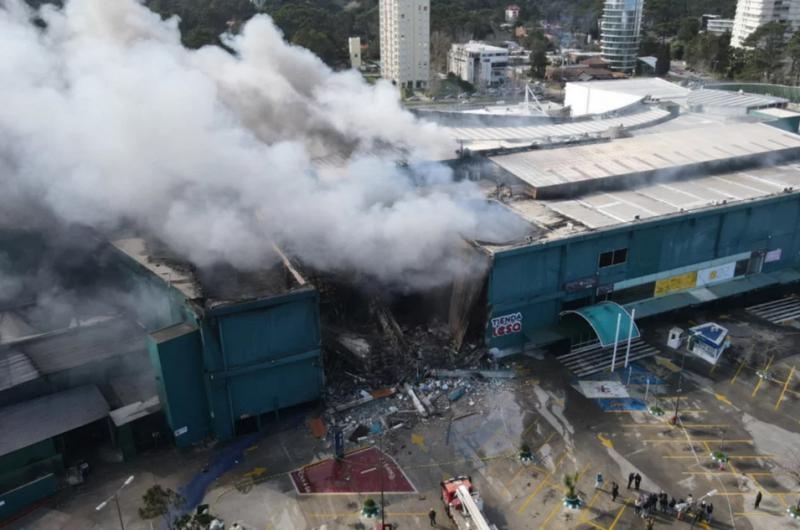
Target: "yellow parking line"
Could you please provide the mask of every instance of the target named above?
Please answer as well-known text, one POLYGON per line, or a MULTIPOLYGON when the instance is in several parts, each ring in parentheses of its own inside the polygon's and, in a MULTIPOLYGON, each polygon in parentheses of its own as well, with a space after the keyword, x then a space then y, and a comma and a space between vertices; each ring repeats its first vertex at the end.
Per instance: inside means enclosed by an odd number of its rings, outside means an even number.
MULTIPOLYGON (((744 440, 711 439, 710 439, 690 439, 691 443, 698 443, 729 444, 754 444, 752 439, 744 440)), ((679 443, 684 444, 686 443, 686 439, 647 439, 642 441, 648 443, 679 443)))
POLYGON ((775 406, 775 410, 778 410, 783 399, 789 384, 793 377, 795 369, 796 368, 792 367, 784 385, 781 393, 777 401, 775 406))
MULTIPOLYGON (((759 377, 756 385, 751 396, 751 397, 755 397, 756 393, 757 393, 764 380, 763 378, 759 377)), ((770 367, 774 359, 774 354, 769 360, 767 364, 764 369, 765 373, 770 367)))
POLYGON ((623 505, 618 512, 615 518, 612 523, 609 527, 608 530, 613 530, 617 524, 631 499, 628 499, 623 505))
MULTIPOLYGON (((563 509, 563 505, 557 501, 556 505, 553 508, 548 514, 544 521, 540 524, 539 528, 540 530, 546 527, 557 513, 563 509)), ((589 468, 589 464, 587 464, 578 474, 576 478, 576 485, 580 480, 581 478, 589 468)))
MULTIPOLYGON (((739 460, 756 459, 770 459, 775 457, 775 455, 729 455, 728 458, 732 460, 735 459, 739 460)), ((693 455, 663 455, 661 459, 671 459, 680 460, 684 459, 689 460, 694 460, 697 458, 693 455)))
POLYGON ((598 489, 592 497, 590 501, 587 505, 585 510, 581 510, 581 514, 580 518, 581 524, 588 523, 590 522, 587 519, 587 514, 592 507, 596 500, 599 495, 602 491, 598 489))
MULTIPOLYGON (((664 421, 659 423, 638 424, 634 423, 621 425, 626 428, 644 427, 653 428, 663 428, 666 426, 672 426, 668 421, 664 421)), ((680 424, 686 428, 712 428, 727 427, 731 424, 705 424, 699 423, 695 424, 685 423, 680 424)))
POLYGON ((553 471, 549 472, 545 477, 537 486, 534 490, 525 500, 518 510, 518 514, 524 513, 528 506, 549 480, 551 476, 555 473, 563 460, 566 456, 566 452, 563 452, 554 466, 553 471))
POLYGON ((730 382, 731 384, 735 383, 736 380, 745 364, 747 362, 743 360, 740 364, 735 374, 731 380, 730 382))

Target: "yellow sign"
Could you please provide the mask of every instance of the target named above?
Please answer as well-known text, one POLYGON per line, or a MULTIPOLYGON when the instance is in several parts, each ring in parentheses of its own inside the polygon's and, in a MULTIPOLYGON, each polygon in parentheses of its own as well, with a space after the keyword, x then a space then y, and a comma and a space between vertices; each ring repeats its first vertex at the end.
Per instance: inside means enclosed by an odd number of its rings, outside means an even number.
POLYGON ((694 288, 697 283, 697 271, 687 273, 659 280, 655 282, 654 296, 657 297, 684 290, 694 288))

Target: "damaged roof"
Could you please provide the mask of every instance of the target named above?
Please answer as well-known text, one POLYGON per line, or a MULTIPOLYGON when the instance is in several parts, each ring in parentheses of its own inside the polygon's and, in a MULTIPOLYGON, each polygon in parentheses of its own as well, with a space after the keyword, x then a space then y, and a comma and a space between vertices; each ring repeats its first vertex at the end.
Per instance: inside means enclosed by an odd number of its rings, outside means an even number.
POLYGON ((275 247, 276 261, 258 270, 244 271, 227 264, 220 264, 205 268, 198 268, 162 245, 155 244, 142 238, 115 239, 111 245, 169 286, 175 288, 187 299, 207 308, 227 304, 272 297, 307 285, 306 281, 283 253, 275 247))

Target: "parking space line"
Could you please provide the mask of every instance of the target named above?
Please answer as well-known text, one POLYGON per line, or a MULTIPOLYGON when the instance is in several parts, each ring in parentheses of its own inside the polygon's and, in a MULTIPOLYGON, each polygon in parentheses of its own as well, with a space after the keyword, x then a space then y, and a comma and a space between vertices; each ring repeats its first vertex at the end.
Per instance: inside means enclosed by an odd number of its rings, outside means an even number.
MULTIPOLYGON (((763 378, 759 377, 756 385, 750 398, 755 397, 755 396, 758 391, 764 380, 763 378)), ((765 372, 769 369, 772 364, 774 360, 774 354, 769 360, 767 364, 763 370, 765 372)))
MULTIPOLYGON (((581 514, 580 518, 581 524, 590 524, 596 527, 600 526, 593 523, 587 520, 587 514, 591 509, 595 502, 597 498, 604 490, 597 489, 592 497, 590 501, 586 506, 586 510, 581 510, 581 514)), ((606 528, 599 527, 603 530, 606 528)))
POLYGON ((778 410, 787 390, 789 384, 792 380, 795 371, 795 367, 793 366, 790 371, 789 375, 786 380, 781 393, 775 405, 775 409, 773 410, 778 410))
MULTIPOLYGON (((690 439, 691 443, 695 443, 699 444, 703 443, 716 444, 748 444, 753 445, 753 439, 741 440, 713 439, 690 439)), ((648 443, 680 443, 684 444, 687 443, 687 439, 647 439, 642 441, 648 443)))
MULTIPOLYGON (((546 527, 559 511, 563 509, 563 504, 557 501, 552 510, 548 514, 544 521, 540 524, 539 528, 540 530, 546 527)), ((577 474, 575 482, 577 484, 585 473, 589 468, 589 463, 577 474)))
POLYGON ((556 472, 566 456, 566 450, 559 458, 555 464, 553 470, 549 472, 537 486, 534 490, 525 500, 518 510, 517 514, 523 514, 529 505, 536 496, 543 488, 548 482, 551 476, 556 472))
MULTIPOLYGON (((513 475, 509 481, 505 485, 508 489, 513 483, 525 469, 533 469, 540 472, 545 473, 550 473, 547 469, 531 464, 522 464, 519 470, 513 475)), ((555 436, 556 432, 554 431, 549 434, 549 436, 539 446, 536 451, 536 452, 540 451, 543 447, 549 443, 551 439, 555 436)), ((538 419, 534 423, 538 422, 538 419)))
POLYGON ((747 360, 743 360, 740 364, 735 374, 732 379, 731 378, 730 384, 734 384, 742 369, 745 365, 747 360))
POLYGON ((631 501, 631 499, 629 499, 624 502, 622 506, 618 512, 612 523, 607 530, 614 530, 615 527, 619 521, 623 513, 631 501))
MULTIPOLYGON (((771 459, 775 457, 775 455, 727 455, 730 460, 734 459, 738 460, 761 459, 771 459)), ((671 459, 680 460, 684 459, 689 460, 694 460, 697 458, 693 455, 662 455, 662 459, 671 459)))

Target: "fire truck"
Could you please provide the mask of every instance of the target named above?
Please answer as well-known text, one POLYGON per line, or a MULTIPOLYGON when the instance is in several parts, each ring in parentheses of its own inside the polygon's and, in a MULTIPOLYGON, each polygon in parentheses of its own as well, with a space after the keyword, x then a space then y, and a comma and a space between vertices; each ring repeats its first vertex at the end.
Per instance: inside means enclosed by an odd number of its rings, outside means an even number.
POLYGON ((483 501, 478 492, 474 490, 471 476, 458 476, 442 482, 442 498, 446 512, 459 530, 497 530, 496 526, 488 522, 483 513, 483 501))

